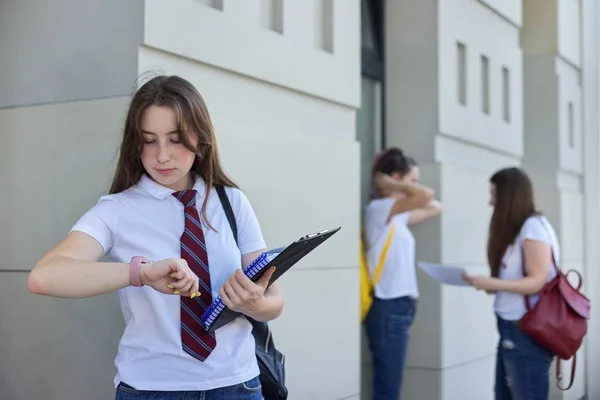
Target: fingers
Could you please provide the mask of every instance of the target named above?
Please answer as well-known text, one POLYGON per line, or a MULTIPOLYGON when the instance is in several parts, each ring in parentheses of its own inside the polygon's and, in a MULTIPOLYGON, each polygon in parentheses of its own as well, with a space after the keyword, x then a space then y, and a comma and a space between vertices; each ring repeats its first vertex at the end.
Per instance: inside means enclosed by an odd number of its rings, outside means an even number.
POLYGON ((238 311, 236 306, 231 299, 226 291, 225 285, 223 285, 220 290, 219 294, 225 306, 233 311, 238 311))
POLYGON ((172 274, 171 272, 170 277, 177 281, 185 278, 186 277, 186 273, 189 268, 186 261, 182 259, 183 260, 176 260, 171 266, 172 274))
POLYGON ((257 285, 261 287, 264 291, 267 287, 272 276, 276 269, 275 265, 273 267, 268 270, 269 271, 264 272, 260 279, 256 282, 257 285))
POLYGON ((388 185, 389 181, 389 175, 379 172, 377 172, 374 177, 374 182, 376 186, 380 189, 384 188, 388 185))
POLYGON ((374 185, 379 189, 382 184, 382 174, 379 172, 377 172, 374 177, 373 179, 374 185))
POLYGON ((185 260, 177 260, 176 264, 177 266, 174 272, 170 274, 172 280, 168 288, 174 289, 177 293, 173 294, 180 294, 180 291, 186 287, 189 283, 191 276, 191 271, 185 260))
MULTIPOLYGON (((232 290, 238 297, 242 298, 245 297, 245 292, 249 291, 247 290, 247 284, 248 283, 239 278, 237 270, 230 279, 226 283, 226 288, 229 294, 232 290), (243 285, 242 282, 243 281, 243 285)), ((244 276, 248 281, 248 282, 252 283, 248 278, 244 276)))
POLYGON ((191 297, 195 297, 200 294, 199 291, 199 280, 196 274, 192 272, 185 260, 181 259, 176 263, 177 265, 176 270, 169 275, 173 279, 168 286, 174 295, 179 295, 191 297))
POLYGON ((244 290, 238 282, 234 279, 230 278, 223 286, 222 290, 224 291, 226 295, 231 301, 235 305, 239 305, 243 304, 246 296, 244 290))
MULTIPOLYGON (((273 271, 265 271, 259 280, 255 283, 242 272, 239 268, 231 277, 231 282, 242 301, 246 302, 258 299, 264 292, 273 271), (237 287, 238 283, 241 287, 237 287)), ((274 270, 271 267, 270 270, 274 270)))
POLYGON ((194 283, 194 281, 193 277, 189 277, 191 278, 184 281, 186 283, 178 291, 184 295, 187 295, 192 296, 191 289, 194 283))
POLYGON ((252 306, 253 302, 260 298, 260 297, 264 291, 264 289, 250 280, 241 270, 236 270, 225 283, 221 288, 219 293, 225 305, 230 309, 234 311, 242 311, 252 306))
POLYGON ((234 281, 245 290, 251 290, 254 283, 245 275, 241 269, 238 269, 231 275, 230 280, 234 281))
POLYGON ((194 297, 202 295, 199 289, 199 279, 196 278, 195 280, 194 278, 194 282, 189 292, 190 293, 190 297, 194 298, 194 297))

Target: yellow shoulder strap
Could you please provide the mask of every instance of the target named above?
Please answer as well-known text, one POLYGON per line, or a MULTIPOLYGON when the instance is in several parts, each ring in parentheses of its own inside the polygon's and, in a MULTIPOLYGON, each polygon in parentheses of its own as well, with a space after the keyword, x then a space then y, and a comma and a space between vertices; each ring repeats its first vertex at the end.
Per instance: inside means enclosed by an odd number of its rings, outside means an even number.
POLYGON ((392 225, 389 232, 383 249, 377 265, 376 269, 374 273, 372 285, 374 286, 378 283, 386 257, 393 236, 395 231, 396 226, 392 225))

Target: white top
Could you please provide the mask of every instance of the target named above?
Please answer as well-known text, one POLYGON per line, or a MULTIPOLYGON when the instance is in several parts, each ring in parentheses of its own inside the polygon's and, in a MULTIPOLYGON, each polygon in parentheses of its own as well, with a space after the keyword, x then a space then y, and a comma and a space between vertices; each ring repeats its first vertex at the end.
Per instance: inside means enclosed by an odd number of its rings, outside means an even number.
MULTIPOLYGON (((149 287, 130 287, 117 291, 126 325, 118 350, 115 362, 117 373, 114 379, 115 387, 121 381, 141 390, 208 390, 242 383, 259 375, 251 324, 244 318, 240 318, 216 331, 217 345, 207 360, 201 362, 182 351, 180 331, 180 296, 162 294, 149 287)), ((111 261, 129 263, 133 256, 143 256, 153 261, 180 256, 180 238, 184 228, 183 204, 170 193, 174 191, 160 185, 144 175, 138 184, 123 192, 104 196, 71 229, 87 233, 98 241, 111 261)), ((241 255, 266 248, 259 224, 250 203, 242 192, 233 188, 226 188, 237 221, 239 249, 236 244, 215 189, 210 192, 207 208, 208 219, 217 232, 204 227, 204 232, 208 253, 213 298, 217 297, 219 289, 235 270, 241 267, 241 255)), ((194 187, 198 191, 196 204, 199 212, 204 198, 205 184, 199 177, 194 187)))
POLYGON ((417 298, 419 294, 415 268, 415 239, 408 226, 410 212, 406 212, 392 216, 389 223, 385 223, 396 200, 395 198, 384 198, 370 201, 366 208, 365 223, 366 245, 368 249, 367 256, 371 278, 373 276, 387 238, 391 226, 395 225, 396 229, 389 248, 379 281, 374 289, 374 296, 381 299, 391 299, 406 296, 417 298))
MULTIPOLYGON (((508 247, 503 258, 499 276, 500 279, 515 280, 523 277, 522 268, 522 248, 524 240, 528 239, 545 243, 551 246, 557 265, 560 265, 560 252, 558 240, 555 231, 547 219, 543 216, 531 216, 524 223, 516 239, 514 244, 508 247)), ((524 296, 516 293, 502 292, 498 292, 495 297, 495 312, 503 319, 513 321, 520 320, 527 310, 524 301, 524 296)), ((530 295, 530 304, 532 308, 538 301, 539 295, 530 295)), ((547 281, 551 280, 557 275, 553 265, 551 265, 549 275, 547 281)))

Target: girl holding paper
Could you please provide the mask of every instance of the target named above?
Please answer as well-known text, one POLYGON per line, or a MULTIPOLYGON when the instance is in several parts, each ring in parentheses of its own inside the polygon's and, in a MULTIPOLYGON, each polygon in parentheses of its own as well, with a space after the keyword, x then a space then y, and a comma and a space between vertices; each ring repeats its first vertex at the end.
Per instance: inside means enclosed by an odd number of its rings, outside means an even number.
POLYGON ((527 311, 524 296, 528 295, 531 308, 535 305, 539 297, 538 293, 556 274, 552 264, 561 262, 558 241, 555 231, 548 220, 535 209, 532 185, 528 176, 520 168, 506 168, 497 172, 491 177, 490 190, 490 204, 494 209, 490 225, 487 254, 492 276, 477 276, 465 275, 464 277, 473 287, 495 294, 495 301, 494 305, 500 339, 498 343, 495 385, 495 400, 521 399, 534 400, 547 400, 549 393, 549 371, 553 355, 536 343, 526 334, 520 330, 517 323, 527 311), (527 272, 527 276, 523 276, 523 267, 527 272))
POLYGON ((374 286, 374 301, 365 320, 366 331, 369 341, 369 345, 373 358, 374 400, 396 400, 400 398, 404 367, 406 362, 409 331, 415 316, 418 293, 415 266, 415 240, 408 226, 428 220, 441 212, 441 204, 433 199, 434 191, 417 183, 419 178, 419 171, 415 161, 407 157, 400 149, 390 148, 375 159, 373 170, 373 198, 366 207, 365 220, 365 237, 370 275, 373 276, 389 234, 393 234, 378 282, 374 286))

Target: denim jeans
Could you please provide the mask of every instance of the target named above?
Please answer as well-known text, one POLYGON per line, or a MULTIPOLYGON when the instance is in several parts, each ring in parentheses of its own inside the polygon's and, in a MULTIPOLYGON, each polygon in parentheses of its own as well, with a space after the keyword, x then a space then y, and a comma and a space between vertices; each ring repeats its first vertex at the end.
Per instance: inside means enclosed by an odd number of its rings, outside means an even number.
POLYGON ((119 384, 116 391, 116 400, 263 400, 261 389, 260 381, 258 377, 249 381, 236 385, 205 391, 157 391, 137 390, 124 383, 119 384))
POLYGON ((549 395, 549 372, 553 355, 533 341, 530 336, 522 332, 519 328, 516 321, 507 321, 497 317, 497 324, 500 337, 497 353, 495 388, 495 400, 547 400, 549 395))
POLYGON ((365 326, 373 361, 373 400, 399 400, 407 354, 409 335, 409 330, 414 320, 416 309, 416 300, 409 297, 402 297, 394 299, 384 300, 375 298, 365 321, 365 326))

